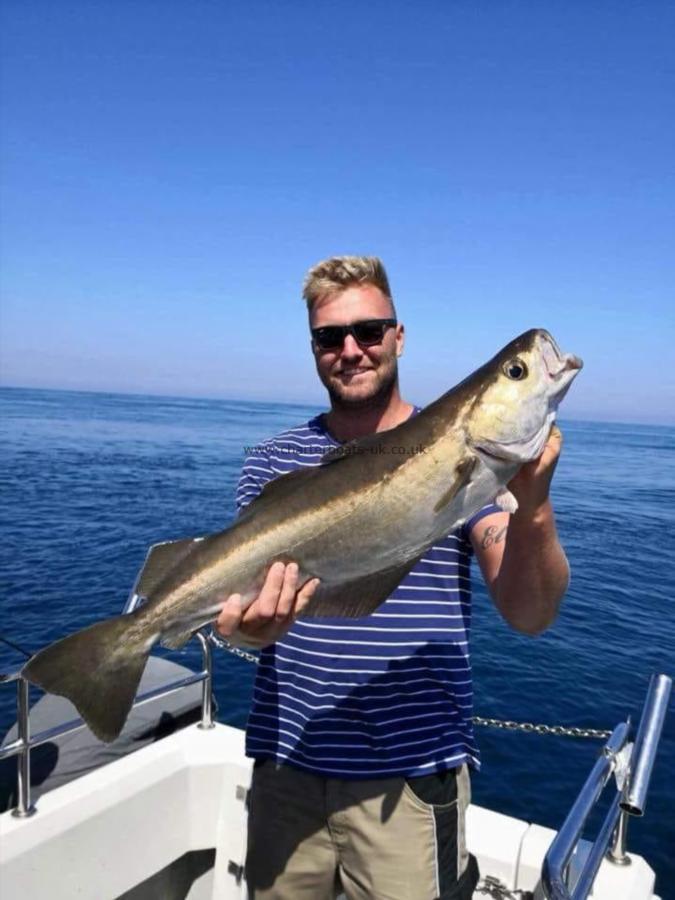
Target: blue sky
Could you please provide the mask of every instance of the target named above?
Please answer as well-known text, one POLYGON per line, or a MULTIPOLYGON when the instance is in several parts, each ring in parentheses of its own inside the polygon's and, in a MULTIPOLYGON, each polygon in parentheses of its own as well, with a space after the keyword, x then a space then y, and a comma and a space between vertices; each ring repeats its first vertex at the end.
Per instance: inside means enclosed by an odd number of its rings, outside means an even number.
POLYGON ((675 6, 669 2, 440 2, 270 2, 5 0, 3 7, 0 371, 3 384, 317 402, 323 397, 311 364, 300 286, 305 269, 321 258, 338 253, 374 253, 384 258, 409 339, 401 370, 405 397, 427 403, 528 327, 543 326, 587 364, 565 403, 566 416, 675 423, 675 65, 675 6))

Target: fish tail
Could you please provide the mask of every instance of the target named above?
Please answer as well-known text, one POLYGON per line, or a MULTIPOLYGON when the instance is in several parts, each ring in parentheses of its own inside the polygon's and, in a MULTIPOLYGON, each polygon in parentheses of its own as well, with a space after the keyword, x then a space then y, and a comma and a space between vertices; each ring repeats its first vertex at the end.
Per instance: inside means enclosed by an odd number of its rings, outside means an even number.
POLYGON ((32 657, 22 670, 23 677, 48 692, 65 697, 73 703, 89 728, 100 739, 106 742, 114 740, 121 732, 130 710, 153 642, 138 624, 135 613, 112 618, 92 625, 52 644, 32 657))

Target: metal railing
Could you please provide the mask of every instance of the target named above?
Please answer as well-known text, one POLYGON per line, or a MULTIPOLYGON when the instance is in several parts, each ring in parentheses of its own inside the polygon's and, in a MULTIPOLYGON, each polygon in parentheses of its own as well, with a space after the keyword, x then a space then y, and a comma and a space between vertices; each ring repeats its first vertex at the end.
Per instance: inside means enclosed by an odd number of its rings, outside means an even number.
MULTIPOLYGON (((86 727, 82 718, 78 717, 39 732, 31 737, 30 730, 29 701, 29 685, 19 672, 2 676, 2 682, 17 682, 17 739, 0 748, 0 759, 17 755, 17 805, 12 811, 12 815, 23 818, 31 816, 37 811, 31 800, 30 777, 30 754, 32 749, 58 737, 73 733, 86 727)), ((202 683, 201 719, 197 726, 202 729, 214 728, 212 701, 212 657, 210 641, 206 635, 199 631, 195 635, 200 642, 202 653, 202 670, 137 695, 132 708, 136 708, 157 699, 174 693, 195 683, 202 683)))
POLYGON ((630 720, 617 725, 590 773, 562 826, 553 840, 545 857, 542 872, 542 884, 546 900, 585 900, 589 893, 603 857, 618 865, 629 865, 630 859, 626 853, 626 840, 629 815, 643 815, 652 770, 673 681, 667 675, 652 675, 634 744, 629 742, 632 731, 630 720), (570 885, 572 857, 579 842, 588 817, 612 775, 616 777, 617 791, 583 866, 574 885, 570 885))

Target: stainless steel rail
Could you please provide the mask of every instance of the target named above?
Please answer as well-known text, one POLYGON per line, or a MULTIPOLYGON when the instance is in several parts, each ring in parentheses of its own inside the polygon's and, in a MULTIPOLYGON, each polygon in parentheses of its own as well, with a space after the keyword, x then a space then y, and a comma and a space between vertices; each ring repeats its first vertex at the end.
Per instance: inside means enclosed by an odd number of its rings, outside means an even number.
MULTIPOLYGON (((84 721, 78 717, 31 736, 28 693, 29 685, 18 672, 2 678, 4 682, 17 681, 17 713, 18 739, 0 748, 0 759, 17 755, 17 805, 11 814, 23 818, 33 815, 37 810, 31 801, 30 782, 30 754, 32 749, 60 736, 70 734, 86 727, 84 721)), ((153 700, 169 695, 190 685, 202 682, 202 713, 199 727, 203 729, 214 728, 212 702, 212 659, 210 642, 204 634, 197 632, 196 636, 201 645, 203 670, 145 692, 137 696, 132 708, 143 705, 153 700)))
POLYGON ((671 689, 671 679, 664 675, 654 675, 650 682, 635 743, 628 743, 631 732, 630 720, 617 725, 590 773, 561 828, 551 844, 545 858, 542 871, 542 886, 547 900, 585 900, 591 889, 597 872, 604 857, 620 864, 629 862, 625 849, 628 814, 643 814, 648 787, 671 689), (612 774, 617 774, 617 792, 575 884, 569 885, 570 863, 588 817, 612 774), (614 840, 612 850, 606 854, 613 834, 614 840), (630 763, 625 762, 630 752, 630 763))
POLYGON ((672 681, 667 675, 652 675, 648 694, 636 737, 630 766, 631 770, 628 786, 620 805, 623 811, 636 816, 643 816, 646 806, 646 799, 657 749, 663 725, 672 685, 672 681))
POLYGON ((630 725, 627 721, 617 725, 585 782, 566 819, 551 845, 545 858, 542 871, 542 883, 546 897, 552 900, 570 900, 574 895, 569 892, 567 885, 569 864, 582 832, 585 823, 615 768, 618 755, 625 745, 628 737, 630 725))
POLYGON ((632 752, 629 768, 629 776, 626 780, 620 801, 621 814, 607 858, 616 865, 626 865, 631 862, 626 850, 627 832, 629 816, 642 816, 646 808, 646 800, 655 758, 663 726, 672 686, 672 679, 664 674, 652 676, 632 752))

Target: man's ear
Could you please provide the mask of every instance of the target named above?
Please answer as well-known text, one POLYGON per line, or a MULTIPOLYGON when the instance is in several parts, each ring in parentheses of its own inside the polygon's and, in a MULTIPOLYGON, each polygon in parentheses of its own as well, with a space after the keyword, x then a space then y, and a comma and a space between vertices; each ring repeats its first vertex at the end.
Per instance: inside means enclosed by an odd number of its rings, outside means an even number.
POLYGON ((396 327, 396 348, 397 358, 403 355, 404 346, 405 342, 405 328, 402 323, 398 323, 396 327))

